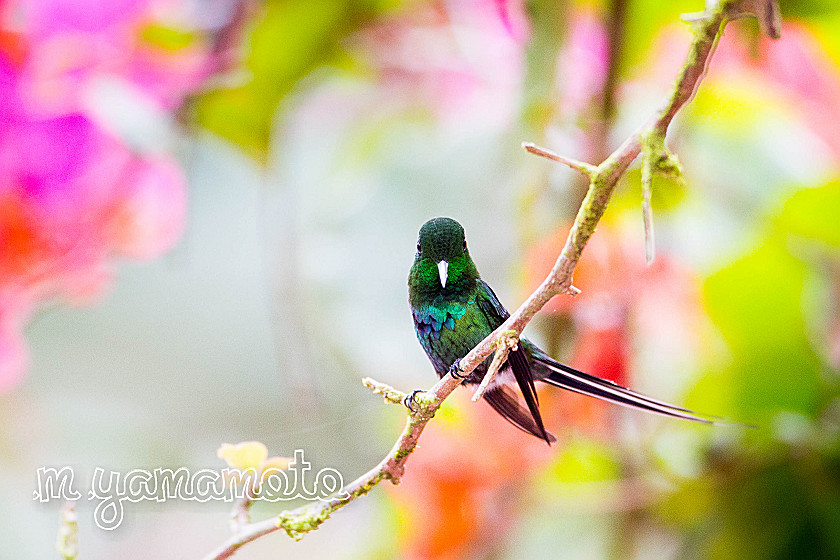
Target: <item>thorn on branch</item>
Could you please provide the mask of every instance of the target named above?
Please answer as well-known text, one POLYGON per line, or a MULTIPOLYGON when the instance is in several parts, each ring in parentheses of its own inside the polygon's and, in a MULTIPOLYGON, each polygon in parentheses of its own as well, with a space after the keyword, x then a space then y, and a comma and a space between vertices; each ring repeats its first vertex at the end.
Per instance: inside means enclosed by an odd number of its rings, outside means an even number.
POLYGON ((684 184, 683 170, 677 156, 666 147, 664 141, 664 134, 660 133, 655 127, 640 136, 642 148, 642 204, 645 241, 645 250, 646 264, 651 265, 655 257, 655 242, 651 196, 653 176, 658 173, 684 184))
POLYGON ((236 534, 251 522, 250 514, 250 510, 254 502, 255 496, 252 494, 250 485, 246 484, 243 497, 235 502, 230 515, 230 525, 232 533, 236 534))
MULTIPOLYGON (((755 17, 758 21, 761 32, 772 39, 777 39, 781 37, 781 15, 778 0, 727 0, 723 8, 725 14, 728 19, 733 20, 749 17, 755 17)), ((687 13, 680 16, 682 21, 693 24, 697 24, 714 17, 719 5, 718 0, 707 0, 707 6, 705 11, 701 12, 687 13)))
POLYGON ((643 221, 645 245, 645 259, 648 266, 652 264, 655 258, 655 242, 653 220, 653 216, 651 204, 651 193, 653 172, 652 167, 649 161, 644 161, 642 168, 642 201, 643 221))
POLYGON ((476 402, 482 398, 490 383, 506 360, 510 351, 517 348, 519 339, 516 331, 510 330, 502 333, 497 340, 495 344, 496 348, 493 359, 482 381, 472 397, 472 401, 476 402))
POLYGON ((528 152, 563 164, 580 172, 591 179, 597 174, 597 167, 592 165, 559 155, 546 149, 529 142, 523 142, 522 147, 528 152))
POLYGON ((729 3, 726 7, 726 14, 728 18, 733 20, 748 17, 755 17, 758 21, 761 32, 766 36, 773 39, 779 39, 781 36, 781 15, 778 0, 736 0, 729 3))
POLYGON ((684 13, 680 15, 680 20, 686 23, 690 24, 695 25, 699 23, 708 18, 712 17, 712 14, 706 11, 696 12, 684 13))

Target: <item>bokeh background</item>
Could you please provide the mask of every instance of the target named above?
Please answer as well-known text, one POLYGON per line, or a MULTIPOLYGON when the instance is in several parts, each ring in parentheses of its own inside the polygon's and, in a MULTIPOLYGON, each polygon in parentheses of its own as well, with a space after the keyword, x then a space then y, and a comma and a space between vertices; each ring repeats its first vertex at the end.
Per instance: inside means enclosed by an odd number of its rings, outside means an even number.
MULTIPOLYGON (((361 387, 360 377, 371 376, 406 390, 430 386, 435 377, 413 334, 405 287, 418 228, 427 218, 445 214, 463 222, 479 269, 510 309, 516 307, 552 266, 586 186, 572 172, 520 150, 524 139, 586 161, 599 162, 650 113, 668 91, 684 58, 691 31, 678 15, 703 9, 697 0, 319 0, 1 0, 0 16, 0 557, 53 558, 60 504, 33 502, 37 467, 72 465, 83 488, 94 468, 224 467, 215 450, 224 442, 262 440, 274 456, 303 449, 315 468, 334 467, 349 481, 378 462, 402 428, 403 413, 361 387)), ((674 122, 668 140, 685 165, 686 184, 657 178, 653 193, 658 255, 652 267, 644 266, 638 167, 624 178, 575 275, 581 297, 553 299, 526 332, 565 362, 657 397, 752 425, 711 428, 632 412, 571 394, 540 393, 547 426, 561 438, 551 449, 511 427, 464 391, 449 399, 427 430, 400 487, 383 486, 343 510, 298 544, 277 533, 241 549, 236 558, 575 559, 630 558, 717 559, 840 558, 840 4, 831 0, 782 0, 783 37, 770 42, 749 19, 728 25, 699 94, 674 122)), ((216 503, 127 503, 124 524, 110 533, 94 527, 91 502, 78 503, 81 558, 200 558, 228 537, 228 505, 216 503)), ((278 511, 275 505, 258 505, 256 519, 278 511)))

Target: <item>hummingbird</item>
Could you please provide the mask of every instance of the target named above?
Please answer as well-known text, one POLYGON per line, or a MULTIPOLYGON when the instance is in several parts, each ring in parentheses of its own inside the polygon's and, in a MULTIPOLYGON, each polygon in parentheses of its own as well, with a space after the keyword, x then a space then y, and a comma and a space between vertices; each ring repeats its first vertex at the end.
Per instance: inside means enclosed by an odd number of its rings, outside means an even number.
MULTIPOLYGON (((466 376, 459 366, 459 360, 505 321, 510 315, 489 285, 481 279, 469 252, 463 227, 452 218, 438 217, 427 221, 420 229, 414 261, 408 279, 409 301, 417 337, 439 377, 450 373, 467 385, 480 384, 492 361, 492 355, 466 376)), ((690 410, 648 397, 610 381, 583 372, 558 362, 526 338, 520 338, 516 347, 512 349, 482 397, 496 412, 518 428, 551 444, 557 438, 545 429, 539 409, 535 381, 540 382, 628 407, 667 416, 710 424, 714 421, 690 410), (517 386, 525 402, 524 408, 516 393, 517 386)))

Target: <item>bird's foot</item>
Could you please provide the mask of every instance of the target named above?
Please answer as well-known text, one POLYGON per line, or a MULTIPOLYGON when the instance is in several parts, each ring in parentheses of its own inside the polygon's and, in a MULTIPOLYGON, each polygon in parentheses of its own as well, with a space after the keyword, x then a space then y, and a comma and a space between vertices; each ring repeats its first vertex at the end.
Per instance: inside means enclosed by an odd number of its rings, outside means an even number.
POLYGON ((417 404, 415 398, 418 393, 424 392, 423 390, 419 389, 411 392, 412 393, 407 394, 403 401, 404 406, 409 409, 412 413, 416 413, 418 411, 414 407, 415 404, 417 404))
POLYGON ((459 360, 456 360, 450 367, 448 371, 449 375, 456 379, 466 379, 466 376, 463 371, 460 367, 459 360))

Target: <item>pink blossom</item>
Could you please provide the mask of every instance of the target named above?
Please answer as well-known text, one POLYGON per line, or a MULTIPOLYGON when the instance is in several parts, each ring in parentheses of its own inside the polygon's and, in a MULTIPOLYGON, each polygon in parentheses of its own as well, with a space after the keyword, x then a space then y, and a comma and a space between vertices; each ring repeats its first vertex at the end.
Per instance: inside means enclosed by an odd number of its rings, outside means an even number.
POLYGON ((603 23, 597 15, 587 9, 574 15, 571 19, 569 39, 561 50, 558 62, 558 85, 561 95, 560 106, 564 114, 576 119, 591 104, 593 97, 600 96, 607 73, 608 55, 608 39, 603 23))
POLYGON ((503 126, 512 120, 518 109, 524 65, 525 39, 528 33, 522 2, 501 2, 485 0, 459 0, 440 3, 433 7, 422 5, 372 27, 361 34, 361 44, 371 51, 367 55, 380 70, 384 95, 389 103, 397 99, 428 106, 440 124, 466 129, 469 122, 503 126))
POLYGON ((159 256, 176 243, 181 236, 184 225, 183 217, 186 212, 185 176, 176 163, 167 158, 133 161, 134 172, 129 174, 126 182, 110 213, 106 232, 112 244, 112 249, 125 256, 137 259, 151 259, 159 256))
POLYGON ((836 157, 840 158, 840 129, 836 124, 840 119, 840 71, 821 47, 817 39, 806 26, 788 22, 785 27, 784 41, 773 41, 765 38, 761 42, 760 63, 756 64, 758 71, 766 72, 770 78, 785 95, 793 107, 797 108, 808 124, 832 149, 836 157))
POLYGON ((119 25, 130 25, 149 2, 145 0, 115 0, 101 1, 79 0, 24 0, 21 7, 26 17, 31 30, 36 33, 53 34, 71 32, 96 33, 107 31, 119 25))
MULTIPOLYGON (((786 20, 781 40, 773 40, 762 36, 754 40, 750 37, 721 41, 714 55, 714 60, 709 69, 707 83, 744 84, 762 89, 763 97, 780 100, 790 110, 800 116, 805 124, 826 143, 840 160, 840 127, 835 125, 840 119, 840 71, 821 47, 817 38, 806 24, 786 20)), ((689 39, 683 29, 671 28, 660 37, 656 58, 662 61, 654 70, 653 79, 666 85, 679 67, 689 39)), ((733 27, 732 32, 745 32, 733 27)))
POLYGON ((0 394, 17 385, 22 379, 29 364, 29 354, 21 330, 21 326, 16 319, 4 308, 4 304, 0 300, 0 394))
MULTIPOLYGON (((88 91, 101 79, 120 80, 162 111, 176 108, 201 84, 209 68, 213 68, 211 50, 202 42, 169 52, 144 43, 139 30, 152 16, 149 0, 23 0, 14 6, 23 19, 23 30, 0 33, 0 391, 10 389, 22 379, 28 364, 28 354, 22 331, 34 311, 54 299, 80 305, 99 297, 112 282, 114 257, 149 259, 158 257, 177 243, 183 231, 186 208, 186 179, 177 162, 167 154, 150 154, 133 151, 90 107, 88 91)), ((12 9, 0 9, 0 24, 8 25, 12 9)))
POLYGON ((529 29, 527 20, 525 16, 524 4, 524 0, 494 0, 495 6, 498 12, 498 16, 504 27, 512 37, 518 41, 524 41, 527 37, 529 29))

